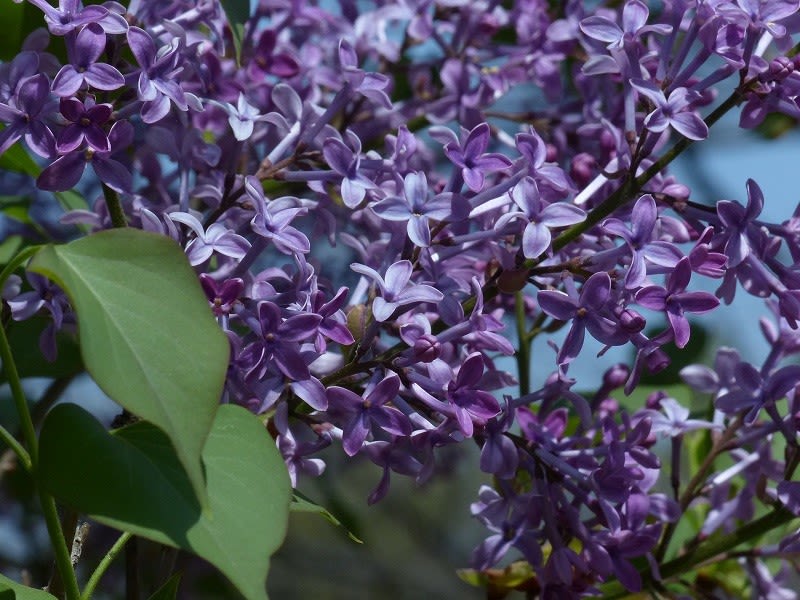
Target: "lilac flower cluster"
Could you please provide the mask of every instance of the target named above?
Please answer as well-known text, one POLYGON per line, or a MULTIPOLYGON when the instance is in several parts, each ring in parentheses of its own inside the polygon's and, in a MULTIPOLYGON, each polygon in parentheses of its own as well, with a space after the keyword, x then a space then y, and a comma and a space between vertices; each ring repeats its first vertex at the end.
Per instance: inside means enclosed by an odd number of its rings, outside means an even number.
MULTIPOLYGON (((792 480, 798 462, 796 389, 800 367, 781 364, 800 351, 800 212, 780 225, 759 220, 765 198, 754 180, 747 183, 746 200, 701 204, 664 169, 682 147, 706 138, 721 115, 742 103, 741 126, 754 127, 771 111, 800 117, 800 76, 790 37, 800 31, 800 1, 670 0, 652 11, 640 0, 587 7, 581 2, 343 2, 336 12, 306 1, 260 0, 238 44, 217 0, 83 4, 78 0, 27 0, 43 11, 46 28, 29 37, 22 52, 0 68, 0 154, 21 142, 43 165, 37 188, 58 193, 77 187, 95 201, 92 210, 72 210, 61 221, 93 230, 108 228, 119 209, 128 225, 169 236, 183 246, 232 349, 223 400, 269 416, 293 481, 325 471, 317 452, 337 442, 348 456, 363 454, 383 470, 370 502, 387 494, 392 472, 424 481, 436 472, 437 448, 469 440, 481 447, 480 468, 493 477, 471 509, 491 533, 472 555, 476 570, 493 568, 514 547, 530 565, 542 597, 592 595, 602 582, 616 579, 632 592, 658 581, 666 550, 680 516, 705 502, 709 516, 694 542, 753 517, 757 501, 800 512, 800 489, 792 480), (761 368, 742 361, 734 350, 720 349, 714 371, 697 365, 682 372, 690 386, 715 398, 708 420, 693 418, 674 398, 659 396, 631 415, 617 401, 636 388, 643 373, 666 367, 669 347, 685 348, 691 337, 690 319, 733 301, 738 289, 768 300, 780 325, 762 325, 773 350, 761 368), (587 334, 606 347, 631 346, 635 362, 609 370, 599 391, 587 399, 568 371, 584 351, 587 334), (730 452, 737 465, 716 473, 712 459, 688 485, 679 473, 683 439, 697 434, 715 439, 711 458, 730 452), (535 361, 543 387, 530 390, 530 343, 563 328, 553 356, 535 361), (737 86, 731 98, 719 101, 714 85, 729 78, 737 86), (48 51, 48 39, 58 37, 66 46, 65 64, 48 51), (770 456, 772 436, 787 440, 784 461, 770 456), (496 359, 516 355, 516 374, 499 369, 496 359), (720 280, 716 294, 697 290, 702 278, 720 280), (672 456, 656 452, 660 437, 671 439, 672 456), (352 263, 345 273, 331 255, 352 263)), ((45 308, 58 328, 74 321, 62 293, 34 276, 31 291, 3 290, 13 317, 20 321, 45 308)), ((758 558, 747 564, 762 586, 778 585, 758 558)), ((797 551, 790 537, 773 555, 797 551)))

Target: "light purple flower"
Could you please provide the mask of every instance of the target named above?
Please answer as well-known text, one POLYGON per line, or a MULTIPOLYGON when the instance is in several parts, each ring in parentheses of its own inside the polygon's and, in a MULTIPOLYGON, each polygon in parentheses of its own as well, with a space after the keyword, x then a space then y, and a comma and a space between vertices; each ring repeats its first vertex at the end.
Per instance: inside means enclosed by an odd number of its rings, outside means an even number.
POLYGON ((238 260, 242 259, 252 245, 243 237, 235 233, 220 223, 213 223, 205 231, 202 224, 193 214, 182 212, 173 212, 168 214, 170 219, 188 226, 194 232, 195 237, 189 241, 185 249, 189 261, 192 266, 200 265, 207 261, 215 252, 238 260))
POLYGON ((356 263, 351 264, 351 269, 373 280, 378 287, 380 294, 374 298, 372 306, 373 315, 376 321, 383 322, 387 320, 401 307, 422 302, 439 303, 443 298, 443 294, 435 288, 425 284, 415 284, 410 281, 414 268, 409 260, 401 260, 389 266, 386 272, 385 279, 376 271, 368 266, 356 263))
POLYGON ((403 196, 390 196, 372 205, 372 210, 382 218, 391 221, 406 222, 409 239, 418 247, 428 247, 431 243, 431 236, 429 224, 429 220, 442 221, 450 215, 452 198, 452 194, 440 194, 429 198, 427 178, 424 173, 412 172, 404 177, 403 196))
POLYGON ((58 96, 65 97, 72 96, 87 84, 99 90, 109 91, 118 89, 126 83, 122 74, 113 66, 97 62, 106 47, 106 36, 102 26, 95 22, 88 24, 80 30, 76 38, 71 63, 64 65, 55 77, 52 86, 52 92, 58 96))
POLYGON ((654 103, 655 109, 645 117, 644 126, 649 130, 656 133, 660 133, 671 127, 679 133, 692 140, 704 140, 708 135, 708 127, 702 119, 691 107, 692 103, 697 101, 696 94, 685 88, 677 88, 671 91, 668 99, 660 88, 651 81, 640 79, 631 79, 630 83, 635 89, 648 98, 654 103))

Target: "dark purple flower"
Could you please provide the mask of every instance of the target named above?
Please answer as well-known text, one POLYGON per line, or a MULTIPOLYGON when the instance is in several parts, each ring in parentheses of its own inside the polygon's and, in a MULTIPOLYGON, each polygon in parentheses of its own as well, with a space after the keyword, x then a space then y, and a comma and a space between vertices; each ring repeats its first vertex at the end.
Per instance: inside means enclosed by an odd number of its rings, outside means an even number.
POLYGON ((254 176, 248 176, 245 181, 245 192, 255 205, 256 213, 251 222, 251 226, 254 232, 273 243, 276 249, 285 254, 304 254, 310 252, 310 243, 305 234, 289 224, 297 217, 308 212, 304 207, 298 206, 299 201, 291 197, 276 198, 269 201, 265 198, 261 184, 254 176))
POLYGON ((37 187, 43 190, 54 191, 65 191, 73 188, 79 182, 87 164, 90 164, 100 180, 114 190, 121 193, 130 192, 132 185, 132 177, 127 167, 111 157, 116 153, 127 149, 133 141, 133 128, 128 121, 117 121, 112 127, 108 135, 110 146, 110 152, 98 152, 91 149, 75 150, 61 156, 42 171, 37 180, 37 187))
POLYGON ((361 448, 370 433, 373 424, 391 434, 401 436, 408 436, 412 431, 411 423, 402 412, 390 405, 398 395, 400 388, 399 376, 391 373, 372 388, 368 388, 363 397, 347 389, 337 386, 328 387, 329 412, 342 413, 347 420, 343 428, 343 448, 349 456, 355 455, 361 448))
POLYGON ((322 352, 326 349, 325 337, 347 347, 355 342, 354 338, 347 326, 346 318, 342 309, 347 299, 348 289, 342 286, 331 300, 325 302, 325 294, 319 290, 312 294, 311 301, 312 312, 321 316, 322 320, 318 327, 318 335, 315 343, 318 351, 322 352))
POLYGON ((367 73, 358 67, 358 58, 354 49, 348 41, 341 39, 339 45, 339 60, 341 69, 345 79, 353 90, 388 110, 393 107, 390 99, 384 90, 389 86, 390 81, 388 77, 381 73, 367 73))
POLYGON ((526 177, 514 187, 510 195, 519 212, 513 211, 506 213, 497 220, 494 228, 498 231, 502 231, 506 224, 517 219, 527 220, 522 237, 522 250, 525 257, 532 259, 538 257, 549 249, 552 237, 549 228, 563 227, 579 223, 585 219, 586 213, 581 209, 571 204, 564 202, 558 202, 545 206, 541 198, 537 184, 531 177, 526 177))
POLYGON ((225 279, 220 286, 208 273, 201 273, 199 277, 200 282, 210 304, 215 316, 219 317, 229 315, 244 290, 244 283, 242 279, 238 278, 225 279))
POLYGON ((72 96, 86 85, 105 91, 115 90, 125 85, 125 80, 121 73, 114 67, 110 65, 96 62, 105 49, 106 45, 106 35, 102 27, 94 21, 82 28, 75 40, 73 56, 70 64, 64 65, 55 77, 52 86, 52 92, 58 96, 65 97, 72 96))
POLYGON ((677 346, 682 349, 688 343, 690 335, 690 325, 683 313, 689 312, 701 315, 714 309, 719 305, 719 299, 707 292, 689 292, 685 291, 691 277, 691 268, 688 256, 678 262, 673 271, 667 276, 667 287, 663 288, 659 286, 648 286, 639 290, 636 295, 636 301, 643 306, 655 310, 665 312, 677 346))
POLYGON ((55 35, 63 36, 84 25, 95 23, 100 24, 106 33, 115 34, 124 33, 128 27, 127 22, 123 16, 114 12, 103 6, 93 5, 83 7, 81 0, 59 0, 57 9, 45 0, 27 0, 41 10, 42 10, 50 32, 55 35))
POLYGON ((764 197, 762 191, 755 181, 749 178, 746 184, 748 200, 745 208, 734 201, 722 200, 717 203, 717 213, 724 227, 722 236, 725 240, 724 251, 728 258, 727 267, 737 267, 750 254, 752 245, 749 234, 755 220, 760 214, 764 205, 764 197))
POLYGON ((85 140, 89 148, 96 152, 110 152, 111 148, 110 142, 106 133, 101 126, 108 121, 112 113, 112 106, 108 104, 96 104, 93 97, 87 96, 83 102, 75 98, 62 98, 60 102, 60 112, 69 123, 59 134, 56 147, 59 153, 64 154, 78 149, 85 140))
POLYGON ((651 31, 667 35, 673 29, 667 25, 647 25, 649 10, 646 4, 638 0, 629 0, 624 6, 622 13, 622 27, 604 16, 591 16, 584 19, 580 22, 580 28, 588 37, 607 43, 607 48, 611 50, 621 50, 641 42, 640 38, 643 34, 651 31))
POLYGON ((478 192, 483 188, 486 175, 509 167, 512 163, 506 156, 496 153, 486 153, 490 140, 490 126, 486 123, 481 123, 471 130, 462 144, 448 143, 443 150, 447 156, 457 167, 461 168, 461 174, 468 187, 473 191, 478 192))
POLYGON ((274 75, 282 79, 291 78, 299 72, 300 68, 296 60, 285 52, 275 52, 277 37, 276 32, 271 29, 264 29, 260 35, 253 54, 247 65, 246 70, 250 81, 262 81, 266 75, 274 75))

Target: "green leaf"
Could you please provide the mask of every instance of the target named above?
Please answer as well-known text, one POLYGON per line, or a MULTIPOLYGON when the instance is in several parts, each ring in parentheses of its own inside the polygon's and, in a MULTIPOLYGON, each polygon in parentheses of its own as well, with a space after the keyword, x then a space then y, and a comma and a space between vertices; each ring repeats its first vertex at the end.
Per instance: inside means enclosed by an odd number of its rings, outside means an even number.
POLYGON ((66 291, 77 314, 81 351, 86 368, 106 394, 131 412, 161 428, 169 437, 201 503, 205 504, 205 487, 200 456, 218 405, 228 364, 229 344, 214 318, 195 274, 179 246, 167 237, 128 228, 103 231, 61 246, 46 246, 35 255, 28 268, 52 279, 66 291))
POLYGON ((175 573, 169 580, 150 596, 148 600, 175 600, 177 596, 181 577, 181 573, 175 573))
POLYGON ((350 539, 359 544, 363 544, 363 541, 342 525, 342 524, 333 514, 323 507, 317 504, 301 493, 295 490, 290 507, 290 512, 299 513, 304 513, 317 514, 335 526, 344 528, 350 539))
POLYGON ((54 596, 42 590, 25 586, 14 581, 0 574, 0 600, 55 600, 54 596))
MULTIPOLYGON (((24 173, 33 177, 37 177, 41 173, 41 169, 35 162, 19 142, 0 155, 0 170, 6 170, 20 173, 24 173)), ((0 11, 4 10, 0 7, 0 11)))
POLYGON ((220 0, 220 3, 228 19, 232 33, 235 50, 235 56, 237 64, 240 64, 241 51, 245 25, 250 17, 250 0, 220 0))
POLYGON ((265 584, 270 556, 281 544, 286 532, 291 491, 287 470, 274 442, 257 418, 238 405, 224 405, 220 407, 203 451, 207 480, 210 511, 202 511, 192 492, 190 483, 164 433, 149 423, 143 421, 109 434, 88 412, 71 403, 55 406, 45 420, 40 437, 39 481, 41 486, 65 503, 103 523, 167 545, 172 545, 195 553, 219 568, 248 600, 266 599, 265 584))

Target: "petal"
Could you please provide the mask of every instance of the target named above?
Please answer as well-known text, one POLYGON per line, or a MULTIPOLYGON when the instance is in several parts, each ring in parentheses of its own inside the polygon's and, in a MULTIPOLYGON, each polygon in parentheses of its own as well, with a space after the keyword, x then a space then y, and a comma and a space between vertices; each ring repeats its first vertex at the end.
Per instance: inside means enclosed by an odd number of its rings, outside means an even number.
POLYGON ((611 280, 609 274, 603 271, 593 274, 584 284, 580 293, 580 305, 587 308, 596 309, 602 308, 605 304, 610 294, 611 286, 611 280))
POLYGON ((80 180, 86 165, 86 158, 84 153, 75 151, 62 156, 56 160, 41 172, 36 183, 38 188, 47 191, 65 191, 73 188, 80 180))
POLYGON ((657 286, 649 286, 641 289, 635 294, 636 302, 643 306, 652 310, 661 311, 665 310, 667 293, 664 288, 657 286))
POLYGON ((529 223, 524 230, 522 241, 522 247, 523 253, 526 258, 532 259, 536 258, 542 254, 549 248, 551 240, 551 235, 549 229, 544 225, 540 223, 529 223))
POLYGON ((415 245, 415 246, 424 248, 431 246, 431 234, 428 223, 428 219, 424 216, 415 215, 410 217, 407 224, 407 233, 410 239, 415 245))
POLYGON ((564 292, 553 290, 546 290, 538 292, 537 299, 540 307, 545 313, 551 317, 561 321, 568 321, 574 317, 578 306, 575 300, 571 298, 564 292))
POLYGON ((88 84, 97 89, 108 91, 115 90, 123 86, 125 83, 124 77, 117 69, 110 65, 102 63, 97 63, 90 66, 84 73, 84 79, 88 84))
POLYGON ((106 45, 106 37, 102 27, 96 23, 90 23, 81 29, 77 36, 75 43, 75 63, 84 67, 95 63, 105 49, 106 45))
POLYGON ((91 161, 91 164, 98 177, 107 185, 114 190, 120 193, 127 193, 131 191, 132 187, 132 177, 127 168, 117 161, 109 158, 103 158, 96 154, 91 161))
POLYGON ((708 127, 700 116, 696 113, 687 111, 673 115, 670 119, 670 125, 677 131, 687 138, 694 140, 702 140, 708 137, 708 127))
POLYGON ((341 141, 335 138, 327 138, 323 144, 323 155, 330 168, 344 177, 348 177, 354 160, 353 152, 341 141))
POLYGON ((623 32, 617 24, 607 18, 601 17, 594 16, 583 19, 580 23, 580 29, 586 35, 594 39, 608 43, 617 42, 622 36, 623 32))
POLYGON ((587 214, 580 208, 574 205, 564 202, 560 202, 546 206, 540 215, 541 222, 550 227, 556 227, 569 226, 583 221, 587 214))
POLYGON ((153 40, 149 34, 143 30, 137 27, 129 27, 127 33, 127 37, 130 48, 142 69, 147 70, 151 67, 155 59, 156 53, 156 49, 153 40))
POLYGON ((59 71, 55 77, 52 84, 52 91, 55 95, 63 97, 73 96, 82 87, 85 78, 71 65, 65 65, 59 71))
POLYGON ((392 295, 401 292, 407 285, 413 272, 413 266, 411 262, 407 260, 401 260, 389 266, 384 279, 386 286, 387 295, 392 295))

